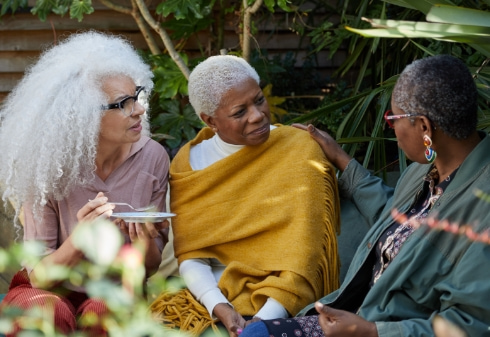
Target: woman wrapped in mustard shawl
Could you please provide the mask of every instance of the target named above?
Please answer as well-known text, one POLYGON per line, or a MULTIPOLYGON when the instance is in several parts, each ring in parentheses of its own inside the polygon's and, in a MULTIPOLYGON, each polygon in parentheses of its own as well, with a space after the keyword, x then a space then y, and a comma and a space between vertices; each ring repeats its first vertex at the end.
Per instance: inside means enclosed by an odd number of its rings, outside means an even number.
POLYGON ((334 168, 326 159, 320 147, 307 133, 289 126, 271 125, 268 104, 260 87, 258 74, 244 59, 229 55, 211 56, 195 68, 189 78, 189 99, 197 114, 207 125, 196 137, 182 148, 172 162, 170 170, 171 210, 178 215, 172 221, 175 254, 179 264, 179 271, 188 288, 177 293, 163 292, 151 305, 152 313, 166 324, 199 335, 207 328, 220 321, 231 336, 236 336, 250 321, 288 317, 294 315, 307 304, 335 290, 339 281, 339 262, 336 237, 339 226, 339 199, 334 168))

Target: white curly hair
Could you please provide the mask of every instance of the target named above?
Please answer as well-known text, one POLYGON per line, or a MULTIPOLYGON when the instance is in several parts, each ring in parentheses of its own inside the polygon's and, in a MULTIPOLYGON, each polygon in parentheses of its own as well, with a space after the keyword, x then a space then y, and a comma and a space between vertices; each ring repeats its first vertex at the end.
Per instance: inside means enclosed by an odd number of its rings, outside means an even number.
MULTIPOLYGON (((35 213, 47 202, 47 198, 63 199, 73 188, 88 183, 95 177, 95 163, 101 119, 104 113, 102 106, 108 103, 106 95, 101 88, 104 77, 125 75, 133 80, 137 86, 144 86, 148 93, 153 88, 152 71, 133 47, 124 38, 93 31, 75 33, 59 44, 43 52, 38 61, 27 70, 23 78, 7 97, 0 110, 0 180, 4 187, 3 200, 11 199, 16 206, 16 218, 23 203, 28 202, 33 205, 35 213)), ((149 125, 146 114, 142 117, 145 134, 149 134, 149 125)))
POLYGON ((224 94, 244 81, 251 78, 259 84, 260 80, 259 76, 254 68, 245 59, 232 55, 216 55, 208 58, 196 66, 190 74, 188 82, 188 88, 189 100, 200 119, 200 112, 213 117, 219 105, 224 94))

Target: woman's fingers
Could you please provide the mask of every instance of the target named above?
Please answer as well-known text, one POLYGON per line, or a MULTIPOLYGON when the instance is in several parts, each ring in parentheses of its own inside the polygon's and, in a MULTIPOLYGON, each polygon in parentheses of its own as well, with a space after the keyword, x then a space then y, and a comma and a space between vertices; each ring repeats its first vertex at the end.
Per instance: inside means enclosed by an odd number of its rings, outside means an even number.
POLYGON ((119 218, 115 220, 114 223, 118 226, 122 233, 129 236, 128 224, 123 220, 119 218))
POLYGON ((307 126, 306 126, 302 124, 296 123, 294 123, 290 126, 292 126, 299 129, 306 130, 307 130, 307 126))
POLYGON ((136 224, 137 223, 132 222, 128 223, 128 232, 131 242, 133 242, 137 240, 138 238, 136 231, 136 224))
POLYGON ((108 199, 106 198, 102 192, 99 192, 93 200, 89 200, 77 213, 77 219, 79 222, 86 221, 91 221, 101 217, 104 218, 109 218, 112 214, 112 212, 115 206, 113 204, 107 203, 108 199))
POLYGON ((169 228, 170 224, 170 222, 166 219, 165 219, 161 222, 157 222, 153 223, 147 222, 145 224, 146 229, 148 232, 151 238, 156 238, 160 236, 162 230, 169 228))
POLYGON ((145 228, 151 238, 157 238, 159 235, 158 229, 157 228, 159 227, 157 223, 146 222, 144 225, 145 228))
POLYGON ((130 238, 131 242, 141 241, 148 245, 149 241, 153 239, 152 238, 144 223, 139 223, 129 222, 127 228, 128 234, 130 238))

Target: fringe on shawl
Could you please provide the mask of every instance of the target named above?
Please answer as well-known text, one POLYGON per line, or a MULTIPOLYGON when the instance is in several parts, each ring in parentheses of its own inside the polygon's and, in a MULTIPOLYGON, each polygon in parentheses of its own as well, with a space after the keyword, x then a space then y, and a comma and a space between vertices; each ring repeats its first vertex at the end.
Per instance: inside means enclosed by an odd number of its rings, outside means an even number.
POLYGON ((194 336, 200 336, 207 328, 211 327, 218 336, 219 330, 215 321, 210 317, 206 308, 197 301, 187 289, 180 289, 177 293, 166 291, 160 294, 156 300, 150 306, 150 310, 154 319, 170 328, 176 328, 188 332, 194 336))
POLYGON ((336 175, 335 170, 330 162, 325 159, 322 163, 324 170, 325 207, 324 220, 326 226, 323 239, 323 248, 325 253, 317 271, 317 276, 315 282, 317 289, 321 289, 323 279, 324 285, 325 293, 322 297, 336 290, 340 285, 340 259, 338 253, 338 248, 337 237, 340 233, 340 200, 336 175))

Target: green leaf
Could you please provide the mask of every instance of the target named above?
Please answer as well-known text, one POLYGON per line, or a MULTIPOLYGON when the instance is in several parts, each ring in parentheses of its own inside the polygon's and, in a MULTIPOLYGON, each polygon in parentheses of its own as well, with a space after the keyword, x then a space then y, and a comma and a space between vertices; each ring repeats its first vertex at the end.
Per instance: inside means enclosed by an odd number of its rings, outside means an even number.
POLYGON ((490 45, 486 45, 470 44, 470 46, 487 57, 487 58, 490 57, 490 45))
MULTIPOLYGON (((364 49, 368 42, 366 39, 361 39, 353 51, 344 62, 343 65, 336 70, 335 73, 336 74, 340 73, 342 77, 343 76, 347 73, 360 58, 364 52, 364 49)), ((363 77, 365 76, 360 76, 363 77)))
POLYGON ((388 140, 387 138, 381 137, 371 137, 363 136, 365 137, 360 136, 362 137, 355 137, 341 138, 337 139, 337 142, 341 144, 350 144, 366 142, 377 141, 384 140, 388 140))
POLYGON ((202 127, 202 123, 195 113, 190 104, 186 105, 181 114, 180 107, 180 102, 176 100, 172 100, 161 103, 161 107, 164 112, 160 114, 155 118, 155 122, 156 122, 161 126, 159 130, 161 132, 167 132, 172 135, 174 135, 173 131, 174 132, 180 132, 185 125, 189 125, 195 127, 202 127))
POLYGON ((461 7, 442 5, 439 4, 432 7, 426 17, 427 21, 436 22, 456 24, 462 25, 475 26, 490 27, 490 12, 474 9, 461 7))
POLYGON ((197 18, 202 18, 203 16, 201 13, 201 1, 193 0, 168 0, 161 3, 157 6, 157 14, 160 14, 166 17, 172 13, 176 19, 184 19, 188 16, 190 11, 197 18))
POLYGON ((178 100, 164 100, 160 105, 162 109, 170 115, 179 115, 180 113, 180 104, 178 100))
POLYGON ((173 98, 179 93, 183 95, 187 95, 187 81, 181 71, 175 69, 171 71, 167 70, 164 75, 158 70, 155 70, 155 73, 162 75, 155 83, 155 90, 159 93, 162 98, 173 98))
POLYGON ((54 13, 58 15, 63 16, 67 13, 70 8, 71 7, 65 6, 57 6, 57 7, 52 9, 53 13, 54 13))
POLYGON ((421 22, 414 21, 392 20, 366 19, 372 25, 373 29, 360 29, 348 28, 349 30, 364 31, 373 31, 377 29, 381 31, 389 29, 415 33, 420 32, 437 33, 442 36, 447 33, 454 34, 478 34, 485 35, 490 34, 490 21, 488 27, 465 25, 441 23, 421 22))
POLYGON ((182 19, 173 18, 163 22, 162 25, 169 32, 172 39, 177 40, 184 38, 188 38, 194 34, 212 25, 214 21, 214 18, 210 16, 199 18, 197 18, 191 14, 182 19))
POLYGON ((398 6, 410 9, 416 9, 418 8, 405 1, 401 0, 385 0, 385 2, 398 6))
POLYGON ((274 10, 275 0, 264 0, 264 3, 269 11, 273 13, 274 13, 274 10))
POLYGON ((173 135, 173 139, 166 140, 169 147, 173 149, 179 147, 182 142, 182 133, 177 130, 171 130, 170 133, 172 137, 173 135))
POLYGON ((46 21, 47 16, 51 11, 52 8, 56 6, 56 1, 54 0, 36 0, 35 6, 31 9, 31 13, 38 16, 41 21, 46 21))
POLYGON ((167 145, 171 148, 174 148, 180 145, 185 135, 185 139, 189 140, 194 138, 196 134, 196 129, 202 128, 203 122, 198 118, 190 104, 188 104, 181 109, 180 101, 176 100, 167 100, 160 102, 160 108, 164 111, 154 118, 153 125, 158 125, 156 132, 161 133, 167 133, 175 139, 170 139, 166 141, 167 145))
POLYGON ((120 231, 110 220, 99 219, 91 222, 79 223, 75 228, 72 235, 74 246, 81 250, 85 255, 89 259, 96 264, 103 266, 109 266, 114 260, 119 251, 120 248, 124 241, 120 231))
POLYGON ((412 43, 418 47, 418 48, 422 50, 428 55, 429 55, 433 56, 434 54, 435 53, 431 50, 416 42, 412 40, 411 39, 411 43, 412 43))
POLYGON ((189 124, 185 124, 184 126, 183 124, 183 134, 185 135, 186 139, 193 139, 196 135, 197 134, 195 129, 189 124))
POLYGON ((361 35, 365 37, 402 38, 425 38, 459 42, 467 43, 490 44, 490 28, 477 26, 467 26, 446 24, 419 22, 408 22, 406 21, 398 22, 391 20, 373 20, 373 22, 383 22, 390 23, 390 25, 377 25, 378 28, 368 29, 356 29, 349 27, 345 27, 350 31, 361 35))
POLYGON ((205 124, 197 115, 191 104, 186 104, 183 109, 183 113, 186 121, 192 126, 199 129, 205 126, 205 124))
POLYGON ((259 58, 253 57, 250 61, 250 63, 255 70, 256 70, 259 75, 260 79, 265 79, 274 74, 286 73, 286 69, 280 66, 280 65, 270 61, 268 58, 259 58))
POLYGON ((132 296, 123 288, 106 279, 100 280, 91 280, 87 282, 86 287, 87 292, 91 297, 103 299, 110 309, 117 311, 120 307, 130 307, 134 305, 132 296))
MULTIPOLYGON (((158 93, 161 98, 172 98, 178 94, 185 96, 187 95, 187 80, 176 64, 169 56, 159 56, 153 56, 153 60, 157 66, 154 70, 155 78, 155 82, 154 91, 158 93)), ((181 56, 185 63, 188 64, 187 55, 183 54, 181 56)))
POLYGON ((310 121, 315 118, 329 112, 332 112, 347 105, 352 102, 357 100, 367 95, 364 93, 362 94, 356 95, 331 104, 329 105, 315 110, 310 113, 301 116, 293 119, 288 122, 288 124, 297 123, 301 123, 305 122, 310 121))
POLYGON ((455 4, 450 1, 446 0, 405 0, 385 0, 386 2, 407 8, 416 9, 420 11, 425 14, 429 12, 433 5, 439 4, 443 3, 448 5, 452 5, 455 4))
POLYGON ((294 9, 290 8, 288 4, 291 2, 287 0, 277 0, 277 4, 283 11, 288 12, 292 12, 293 10, 294 9))
POLYGON ((70 18, 76 18, 80 23, 83 19, 84 14, 90 14, 94 12, 94 8, 92 6, 92 1, 90 0, 74 0, 70 8, 70 18))
POLYGON ((14 322, 6 317, 0 317, 0 331, 13 331, 14 327, 14 322))
POLYGON ((70 274, 70 268, 66 266, 53 264, 48 267, 47 268, 47 272, 46 277, 47 275, 47 281, 62 281, 68 279, 68 278, 70 274))
POLYGON ((27 0, 6 0, 4 1, 0 1, 2 5, 1 8, 0 12, 0 16, 4 15, 9 9, 14 13, 19 9, 17 8, 25 8, 29 5, 27 0))
POLYGON ((2 249, 0 249, 0 272, 4 272, 7 267, 10 263, 9 253, 2 249))
POLYGON ((11 248, 13 253, 18 261, 22 261, 25 266, 34 267, 40 260, 42 255, 45 250, 45 246, 42 242, 36 241, 27 241, 20 245, 16 245, 11 248))
POLYGON ((311 37, 311 44, 315 46, 314 52, 318 52, 323 49, 327 46, 335 42, 335 37, 332 37, 333 28, 333 23, 329 21, 325 21, 318 27, 306 35, 311 37))
POLYGON ((63 16, 69 11, 71 6, 72 6, 73 0, 58 0, 56 6, 52 8, 52 12, 58 15, 63 16))

